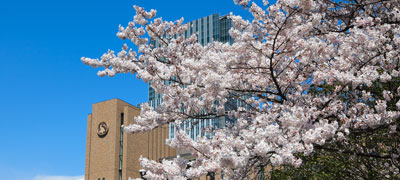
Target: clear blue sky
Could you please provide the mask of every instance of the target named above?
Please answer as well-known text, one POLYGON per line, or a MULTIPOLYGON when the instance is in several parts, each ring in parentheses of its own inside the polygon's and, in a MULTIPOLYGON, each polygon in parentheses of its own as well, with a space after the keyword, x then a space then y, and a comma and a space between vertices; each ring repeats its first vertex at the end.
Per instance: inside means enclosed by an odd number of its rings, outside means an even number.
POLYGON ((196 19, 214 13, 226 14, 232 11, 236 14, 249 15, 239 7, 234 5, 233 0, 205 0, 199 1, 177 0, 122 0, 116 1, 94 0, 73 0, 65 1, 43 0, 0 0, 0 97, 0 180, 31 180, 38 176, 80 176, 84 174, 85 160, 86 125, 86 115, 91 112, 91 105, 97 102, 114 98, 119 98, 135 105, 147 100, 147 85, 132 75, 118 75, 113 78, 103 78, 96 76, 98 69, 94 69, 81 63, 80 57, 85 56, 96 58, 100 56, 109 49, 119 50, 124 42, 115 36, 119 24, 125 25, 132 19, 134 12, 132 7, 135 3, 148 9, 154 8, 158 10, 158 15, 168 20, 175 20, 183 16, 188 21, 196 19))

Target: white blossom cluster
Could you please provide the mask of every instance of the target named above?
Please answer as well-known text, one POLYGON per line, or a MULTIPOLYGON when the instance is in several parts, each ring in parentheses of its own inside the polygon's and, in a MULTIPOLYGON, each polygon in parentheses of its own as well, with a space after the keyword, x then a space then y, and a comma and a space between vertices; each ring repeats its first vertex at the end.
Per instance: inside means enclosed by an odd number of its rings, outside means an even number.
MULTIPOLYGON (((214 42, 204 46, 198 43, 195 34, 185 39, 183 34, 189 27, 183 23, 183 18, 174 22, 169 22, 156 17, 155 9, 148 12, 142 8, 135 6, 136 15, 127 27, 120 26, 117 36, 122 39, 129 39, 137 46, 137 51, 130 49, 125 44, 120 52, 109 51, 99 59, 81 58, 84 63, 94 67, 105 67, 98 76, 113 76, 117 73, 133 73, 146 82, 150 81, 156 92, 163 94, 164 101, 158 109, 154 110, 145 103, 135 123, 124 128, 128 132, 143 132, 167 123, 178 123, 191 118, 213 118, 228 116, 237 120, 231 127, 216 131, 213 139, 200 138, 195 142, 180 129, 168 143, 171 147, 184 149, 192 153, 196 159, 188 163, 179 157, 173 160, 166 160, 160 163, 141 157, 141 164, 147 172, 146 179, 182 179, 199 177, 210 172, 223 173, 226 179, 242 179, 248 177, 253 168, 269 165, 275 166, 290 164, 299 167, 303 162, 296 154, 309 154, 313 152, 315 145, 323 145, 328 141, 342 141, 353 129, 367 129, 382 125, 391 125, 399 115, 398 109, 389 109, 387 104, 400 96, 400 90, 385 89, 381 95, 368 89, 378 83, 389 83, 394 79, 399 78, 400 28, 400 0, 382 1, 364 0, 362 9, 352 5, 352 0, 348 4, 327 0, 278 0, 274 5, 265 0, 262 7, 249 0, 234 0, 235 3, 248 9, 253 16, 253 20, 245 20, 238 16, 230 15, 234 26, 229 33, 236 40, 232 45, 214 42), (230 98, 243 102, 247 106, 228 110, 223 106, 230 98), (157 40, 161 47, 151 47, 149 40, 157 40), (164 80, 172 81, 172 85, 164 86, 164 80), (327 87, 333 89, 328 93, 322 93, 327 87)), ((400 101, 394 103, 400 109, 400 101)))

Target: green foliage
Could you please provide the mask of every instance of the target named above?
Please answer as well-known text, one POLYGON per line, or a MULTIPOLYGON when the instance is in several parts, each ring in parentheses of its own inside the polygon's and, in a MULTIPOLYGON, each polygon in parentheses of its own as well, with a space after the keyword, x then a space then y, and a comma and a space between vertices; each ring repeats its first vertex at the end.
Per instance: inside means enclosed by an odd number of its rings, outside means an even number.
MULTIPOLYGON (((400 149, 400 134, 399 130, 400 124, 400 118, 391 123, 362 129, 350 129, 351 133, 342 141, 328 142, 322 146, 315 145, 315 150, 310 156, 298 155, 303 161, 301 168, 295 168, 291 166, 284 166, 281 168, 276 168, 269 172, 270 179, 315 180, 314 179, 330 180, 343 179, 379 179, 381 180, 388 179, 400 180, 400 176, 398 173, 400 165, 398 163, 400 158, 392 155, 397 153, 400 149), (397 129, 393 130, 390 129, 391 125, 397 125, 397 129)), ((351 85, 337 84, 329 85, 325 83, 321 85, 312 85, 308 93, 326 95, 332 94, 337 87, 348 86, 340 91, 343 102, 353 102, 347 104, 354 104, 354 102, 361 102, 374 109, 376 103, 375 99, 384 99, 383 94, 384 90, 391 92, 394 98, 387 102, 387 111, 397 111, 396 103, 400 100, 397 94, 397 89, 400 85, 400 77, 384 83, 377 80, 370 88, 364 85, 356 87, 351 87, 351 85), (372 98, 368 99, 358 99, 354 97, 362 97, 361 92, 369 92, 372 98)), ((330 120, 337 120, 334 115, 330 120)))

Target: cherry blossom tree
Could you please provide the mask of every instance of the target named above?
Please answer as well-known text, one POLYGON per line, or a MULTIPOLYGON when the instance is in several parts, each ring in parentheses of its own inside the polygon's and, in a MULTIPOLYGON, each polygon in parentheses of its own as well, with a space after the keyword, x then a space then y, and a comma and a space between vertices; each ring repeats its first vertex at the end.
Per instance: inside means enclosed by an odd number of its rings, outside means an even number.
MULTIPOLYGON (((315 150, 310 156, 298 155, 302 157, 303 162, 300 168, 295 168, 290 165, 284 165, 284 168, 277 168, 267 174, 272 179, 324 179, 328 180, 345 179, 400 179, 398 164, 392 163, 398 163, 397 159, 393 161, 393 158, 398 158, 395 152, 400 148, 400 134, 397 128, 399 122, 398 121, 391 124, 398 124, 395 126, 389 124, 376 126, 374 128, 354 130, 342 141, 329 141, 322 146, 315 146, 315 150)), ((376 82, 368 89, 376 94, 382 94, 384 89, 391 89, 396 92, 396 87, 400 86, 400 79, 398 76, 387 83, 376 82)), ((396 101, 390 101, 387 105, 387 109, 397 109, 396 105, 396 101)), ((324 91, 311 91, 311 93, 328 93, 333 89, 325 86, 324 91)))
MULTIPOLYGON (((122 39, 128 39, 136 45, 137 50, 131 49, 125 44, 119 53, 110 50, 99 59, 81 58, 85 64, 95 67, 105 67, 97 75, 102 76, 113 76, 118 73, 131 73, 146 82, 150 82, 156 92, 163 94, 164 101, 156 110, 144 104, 140 115, 135 119, 137 123, 124 127, 127 132, 136 133, 150 130, 167 123, 178 124, 188 119, 211 119, 226 116, 236 120, 230 127, 214 131, 215 135, 212 139, 204 137, 194 141, 178 128, 174 139, 167 140, 170 146, 191 152, 196 160, 188 162, 179 157, 159 163, 145 158, 140 159, 148 179, 182 179, 199 177, 211 172, 224 174, 224 178, 233 179, 243 179, 250 178, 264 167, 290 165, 297 168, 301 166, 303 157, 311 155, 315 150, 324 149, 347 152, 342 146, 331 147, 331 143, 345 143, 352 134, 360 133, 373 134, 382 129, 398 135, 399 129, 400 87, 399 89, 400 0, 347 0, 338 2, 331 0, 278 0, 274 5, 265 0, 259 5, 250 0, 234 0, 234 2, 251 12, 253 20, 246 20, 239 16, 230 15, 233 25, 229 35, 236 41, 232 44, 213 42, 204 46, 198 43, 196 34, 186 39, 182 35, 189 27, 182 19, 172 22, 157 18, 155 10, 146 11, 143 7, 134 6, 136 13, 133 20, 126 27, 120 26, 117 36, 122 39), (224 108, 225 103, 233 99, 246 105, 236 108, 224 108), (156 39, 161 46, 154 47, 148 42, 156 39), (165 87, 163 81, 169 81, 173 83, 165 87)), ((400 144, 396 143, 381 157, 387 159, 385 167, 399 172, 400 144)), ((350 149, 351 153, 373 158, 376 154, 369 150, 350 149)))

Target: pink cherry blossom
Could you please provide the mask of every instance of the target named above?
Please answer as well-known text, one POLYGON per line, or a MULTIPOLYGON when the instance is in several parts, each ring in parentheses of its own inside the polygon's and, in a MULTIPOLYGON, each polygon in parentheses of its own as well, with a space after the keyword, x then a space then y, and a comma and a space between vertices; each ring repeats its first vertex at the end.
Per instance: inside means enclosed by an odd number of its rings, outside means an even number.
MULTIPOLYGON (((173 22, 165 21, 161 18, 156 18, 156 11, 151 9, 148 13, 143 7, 134 6, 136 13, 133 20, 126 27, 120 26, 117 36, 122 39, 130 40, 138 49, 130 49, 126 44, 118 54, 110 50, 99 59, 82 57, 81 62, 96 68, 105 67, 97 75, 102 76, 113 76, 118 73, 132 73, 145 82, 151 81, 151 85, 157 93, 163 94, 164 100, 156 110, 145 103, 136 119, 136 123, 125 127, 126 131, 132 133, 147 131, 168 123, 174 124, 177 128, 175 138, 167 140, 171 147, 185 150, 194 156, 195 160, 188 162, 179 157, 172 160, 157 162, 142 158, 140 160, 148 179, 178 179, 193 178, 205 175, 210 172, 221 173, 228 179, 248 179, 249 169, 270 165, 275 166, 286 165, 301 166, 302 162, 299 153, 307 155, 312 154, 316 146, 320 147, 329 141, 344 141, 348 135, 355 131, 393 124, 398 117, 400 108, 399 87, 389 87, 392 81, 398 80, 400 65, 400 26, 400 2, 395 0, 387 1, 366 0, 356 6, 351 3, 322 0, 278 0, 274 5, 265 0, 263 8, 250 0, 234 0, 234 2, 248 10, 254 18, 252 22, 239 16, 229 15, 234 27, 229 32, 231 37, 236 40, 233 44, 213 42, 203 46, 197 42, 196 34, 184 39, 183 33, 190 27, 183 23, 183 18, 173 22), (205 119, 222 118, 228 116, 236 122, 223 129, 209 129, 214 138, 200 137, 195 141, 189 137, 179 125, 189 119, 205 119), (378 84, 388 84, 382 87, 382 93, 371 89, 378 84), (231 108, 225 107, 232 101, 241 105, 231 108), (388 107, 396 101, 397 110, 388 107), (157 40, 157 46, 150 45, 150 40, 157 40), (171 85, 164 85, 167 80, 171 85)), ((392 153, 398 157, 400 149, 392 153)))

